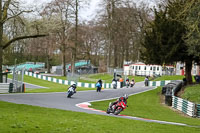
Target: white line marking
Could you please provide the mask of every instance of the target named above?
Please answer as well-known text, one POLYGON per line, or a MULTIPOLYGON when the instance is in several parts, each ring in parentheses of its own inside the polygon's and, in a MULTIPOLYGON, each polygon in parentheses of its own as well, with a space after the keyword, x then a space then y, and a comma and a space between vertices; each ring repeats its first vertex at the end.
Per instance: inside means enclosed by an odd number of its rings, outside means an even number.
MULTIPOLYGON (((88 101, 89 103, 94 102, 103 101, 115 99, 120 97, 115 97, 113 98, 104 99, 96 100, 88 101)), ((152 89, 139 92, 128 95, 130 96, 142 93, 150 91, 156 89, 158 87, 156 87, 152 88, 152 89)))

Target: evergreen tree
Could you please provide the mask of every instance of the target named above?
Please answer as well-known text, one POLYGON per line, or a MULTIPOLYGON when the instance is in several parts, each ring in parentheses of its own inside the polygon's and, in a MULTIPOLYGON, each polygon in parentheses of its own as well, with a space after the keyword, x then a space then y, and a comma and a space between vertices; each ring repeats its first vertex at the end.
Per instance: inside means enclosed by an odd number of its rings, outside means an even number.
POLYGON ((185 75, 188 82, 190 85, 192 82, 192 75, 191 77, 192 64, 193 62, 197 62, 199 60, 199 56, 197 56, 194 52, 190 52, 190 50, 193 46, 192 44, 188 46, 186 39, 190 39, 194 40, 190 37, 186 36, 190 38, 186 38, 184 37, 188 34, 187 25, 184 25, 188 18, 186 14, 181 14, 183 5, 187 5, 186 1, 182 0, 172 0, 174 1, 169 1, 164 11, 160 9, 158 12, 155 8, 154 11, 155 18, 153 21, 146 30, 145 39, 143 46, 145 47, 145 49, 142 54, 143 55, 143 59, 148 63, 163 64, 172 64, 175 62, 181 61, 181 62, 185 63, 185 67, 186 73, 185 75), (179 17, 183 19, 180 21, 179 17))

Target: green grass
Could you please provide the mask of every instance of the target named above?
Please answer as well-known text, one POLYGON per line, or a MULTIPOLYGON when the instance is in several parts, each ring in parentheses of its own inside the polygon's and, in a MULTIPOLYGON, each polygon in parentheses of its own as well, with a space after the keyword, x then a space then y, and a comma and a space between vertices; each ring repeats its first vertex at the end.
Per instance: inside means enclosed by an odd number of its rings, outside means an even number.
MULTIPOLYGON (((169 76, 165 75, 160 77, 159 77, 153 80, 153 81, 157 81, 170 80, 183 80, 184 77, 185 79, 185 76, 179 75, 173 75, 169 76)), ((194 76, 192 76, 192 79, 194 83, 195 81, 194 76)))
MULTIPOLYGON (((120 131, 126 133, 170 133, 200 133, 200 128, 196 128, 179 126, 161 124, 155 123, 151 123, 126 119, 98 115, 82 113, 61 110, 55 109, 51 109, 33 106, 16 104, 9 103, 0 101, 0 131, 3 133, 15 132, 16 133, 26 133, 24 132, 33 133, 65 133, 63 132, 70 133, 111 133, 120 131)), ((161 88, 147 92, 140 94, 134 95, 129 97, 128 102, 129 107, 121 113, 127 115, 140 117, 145 118, 161 120, 167 121, 184 123, 190 125, 200 125, 200 121, 199 119, 182 116, 181 114, 173 111, 164 105, 160 104, 160 94, 161 88)), ((37 79, 29 76, 25 76, 25 81, 34 84, 44 86, 50 88, 48 89, 35 89, 37 93, 38 91, 43 92, 47 92, 47 90, 61 91, 62 90, 66 92, 67 86, 54 83, 47 81, 37 79)), ((97 109, 106 110, 110 101, 103 101, 101 102, 96 102, 92 103, 92 107, 97 109)), ((87 89, 84 88, 80 90, 87 89)))
POLYGON ((154 81, 158 81, 169 80, 181 80, 186 76, 178 75, 168 76, 164 75, 164 76, 159 77, 154 80, 154 81))
MULTIPOLYGON (((38 79, 30 76, 26 76, 25 74, 24 78, 24 82, 30 83, 35 85, 44 86, 42 87, 46 87, 48 88, 34 89, 28 89, 27 87, 26 92, 29 93, 36 93, 51 92, 66 92, 69 86, 56 83, 54 83, 49 81, 38 79)), ((91 90, 95 90, 97 88, 91 88, 77 87, 77 91, 91 90)), ((7 77, 12 78, 12 75, 10 75, 7 77)))
MULTIPOLYGON (((162 105, 160 101, 160 97, 161 87, 160 88, 147 92, 135 95, 129 97, 128 101, 128 105, 129 107, 120 114, 139 117, 151 119, 167 121, 183 123, 191 125, 199 125, 200 127, 200 119, 185 117, 176 112, 173 111, 164 105, 162 105)), ((92 107, 96 109, 105 110, 106 110, 110 101, 104 101, 100 102, 96 102, 92 103, 92 107)))
POLYGON ((40 107, 26 105, 14 104, 0 101, 0 131, 3 133, 113 133, 117 132, 126 133, 180 133, 199 133, 200 129, 196 128, 179 126, 154 123, 150 123, 146 122, 120 118, 90 114, 53 109, 44 108, 40 107))
POLYGON ((50 76, 53 78, 62 79, 63 80, 67 80, 66 76, 50 76))
MULTIPOLYGON (((97 80, 101 79, 105 81, 105 83, 111 83, 113 78, 113 75, 107 74, 94 74, 96 75, 93 74, 91 75, 86 76, 91 79, 96 79, 97 80)), ((81 79, 79 78, 78 82, 79 80, 79 82, 90 83, 96 83, 96 81, 93 81, 81 79)), ((62 76, 53 76, 54 78, 66 80, 66 77, 62 76)))
POLYGON ((182 93, 181 97, 189 101, 194 102, 200 104, 200 85, 199 84, 197 85, 190 86, 185 89, 183 95, 182 93))
MULTIPOLYGON (((113 75, 107 74, 97 74, 89 76, 89 78, 97 79, 101 79, 107 81, 105 82, 111 83, 113 79, 113 75)), ((145 77, 139 76, 128 76, 130 80, 133 78, 135 79, 135 82, 139 82, 144 81, 145 77)))
MULTIPOLYGON (((91 79, 99 80, 100 79, 104 81, 106 82, 104 83, 111 83, 113 79, 113 75, 109 74, 94 74, 86 76, 91 79)), ((133 78, 135 79, 135 82, 139 82, 144 81, 144 78, 146 77, 138 76, 128 76, 130 80, 133 78)), ((96 81, 92 81, 81 79, 79 79, 79 82, 88 83, 96 83, 96 81)), ((62 79, 62 80, 66 80, 66 77, 62 76, 53 76, 53 78, 62 79)))
MULTIPOLYGON (((97 82, 86 80, 84 80, 79 78, 78 81, 78 82, 87 83, 95 83, 97 82)), ((64 76, 52 76, 52 78, 63 79, 61 80, 66 80, 68 79, 64 76)))
MULTIPOLYGON (((181 96, 182 98, 187 100, 193 102, 200 104, 200 85, 192 85, 194 86, 189 86, 185 88, 184 92, 181 96)), ((185 77, 180 75, 175 75, 173 76, 163 76, 155 79, 154 81, 170 80, 181 80, 185 77)), ((194 76, 191 78, 193 78, 193 82, 195 82, 194 76)))
POLYGON ((134 78, 135 82, 139 82, 144 81, 145 77, 141 76, 128 76, 130 80, 133 78, 134 78))
POLYGON ((103 80, 107 83, 111 83, 113 79, 113 75, 109 74, 95 74, 93 75, 89 75, 88 78, 95 79, 99 79, 103 80))

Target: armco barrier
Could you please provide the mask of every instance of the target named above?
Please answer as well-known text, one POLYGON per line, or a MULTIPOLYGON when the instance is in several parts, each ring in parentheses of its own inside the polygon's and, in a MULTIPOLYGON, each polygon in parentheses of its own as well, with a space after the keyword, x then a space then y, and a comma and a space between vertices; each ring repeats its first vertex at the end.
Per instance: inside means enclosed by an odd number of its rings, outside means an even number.
POLYGON ((9 89, 10 83, 0 83, 0 93, 9 93, 9 89))
POLYGON ((149 81, 148 86, 164 86, 169 83, 171 82, 171 80, 167 80, 165 81, 149 81))
MULTIPOLYGON (((51 82, 67 85, 71 85, 75 83, 74 81, 70 81, 66 80, 58 79, 50 77, 37 74, 35 74, 31 72, 25 72, 25 75, 34 77, 35 78, 36 78, 49 81, 51 82)), ((96 88, 95 83, 87 83, 77 82, 77 86, 79 87, 92 88, 96 88)), ((101 87, 106 88, 113 88, 112 84, 110 83, 103 83, 103 86, 101 87)))
POLYGON ((197 104, 197 117, 199 117, 200 119, 200 104, 197 104))
POLYGON ((186 100, 179 98, 175 96, 173 96, 172 99, 172 107, 175 109, 179 109, 177 110, 181 111, 186 114, 192 117, 196 116, 195 115, 195 104, 186 100))

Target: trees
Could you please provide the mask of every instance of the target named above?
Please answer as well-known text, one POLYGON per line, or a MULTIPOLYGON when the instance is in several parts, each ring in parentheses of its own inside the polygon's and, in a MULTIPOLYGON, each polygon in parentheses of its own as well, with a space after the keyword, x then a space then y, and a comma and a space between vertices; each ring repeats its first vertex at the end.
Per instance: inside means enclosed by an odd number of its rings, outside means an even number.
POLYGON ((57 39, 57 43, 62 55, 63 74, 63 76, 66 76, 66 50, 70 48, 69 39, 71 35, 72 24, 73 22, 71 21, 74 10, 73 8, 72 0, 54 0, 46 5, 43 12, 42 11, 43 16, 46 16, 52 24, 50 25, 51 31, 55 35, 57 39), (53 24, 55 25, 52 25, 53 24))
POLYGON ((107 1, 105 0, 103 4, 104 13, 102 15, 99 22, 102 26, 103 29, 104 27, 104 32, 102 32, 105 40, 105 45, 106 45, 104 50, 106 55, 105 56, 107 60, 107 67, 119 67, 119 68, 123 67, 124 60, 125 61, 135 61, 140 59, 140 52, 139 54, 141 47, 140 42, 142 39, 143 41, 142 36, 146 22, 149 18, 149 9, 144 4, 139 7, 133 2, 128 0, 113 0, 107 1))
POLYGON ((72 46, 72 56, 71 69, 72 75, 74 75, 75 69, 75 62, 77 57, 77 53, 78 39, 78 27, 79 19, 78 18, 79 14, 78 16, 79 8, 79 0, 75 0, 75 12, 74 10, 75 14, 75 32, 74 30, 75 34, 75 38, 74 42, 75 40, 74 44, 75 44, 73 48, 72 46))
MULTIPOLYGON (((4 32, 4 27, 5 23, 12 19, 13 19, 20 16, 20 15, 25 12, 29 12, 31 11, 19 10, 17 3, 15 2, 17 1, 12 0, 14 1, 8 0, 4 1, 0 0, 0 74, 2 73, 3 57, 3 53, 6 48, 10 46, 13 42, 24 39, 31 38, 43 37, 47 35, 42 34, 42 35, 37 34, 35 35, 28 35, 16 36, 12 36, 11 39, 7 40, 8 41, 3 40, 4 32)), ((3 78, 1 74, 0 77, 0 83, 3 82, 3 78)))
MULTIPOLYGON (((200 1, 190 0, 192 1, 187 2, 186 4, 182 6, 183 10, 183 12, 181 12, 179 16, 186 16, 184 17, 186 21, 183 21, 187 28, 187 32, 184 38, 185 38, 186 45, 190 48, 188 48, 188 52, 190 55, 194 55, 198 58, 200 55, 200 1)), ((181 21, 184 19, 179 17, 180 21, 181 21)), ((198 64, 200 63, 199 61, 198 64)))
POLYGON ((71 70, 73 74, 75 71, 75 62, 77 58, 77 54, 79 42, 78 32, 79 26, 79 14, 80 0, 53 0, 45 6, 44 11, 41 13, 47 17, 49 17, 49 21, 55 22, 54 23, 54 25, 51 25, 52 31, 53 34, 54 32, 57 39, 57 42, 56 42, 59 46, 59 48, 62 54, 63 75, 64 76, 66 76, 66 60, 69 59, 71 60, 71 70), (65 57, 67 56, 67 53, 69 58, 65 57))
MULTIPOLYGON (((75 70, 75 63, 77 60, 86 59, 91 60, 93 64, 98 65, 100 60, 104 67, 102 70, 106 68, 105 64, 110 67, 123 67, 124 60, 129 61, 134 61, 139 58, 139 52, 140 46, 141 34, 143 34, 143 29, 146 22, 147 12, 145 8, 140 8, 136 7, 136 4, 128 0, 112 0, 110 1, 104 0, 106 12, 103 13, 100 19, 95 19, 92 24, 86 23, 82 25, 79 19, 79 13, 80 5, 86 1, 78 0, 53 0, 42 8, 42 12, 37 16, 35 21, 23 19, 24 25, 19 23, 20 21, 17 19, 21 12, 20 10, 15 10, 19 12, 10 12, 15 13, 16 17, 12 17, 15 21, 11 23, 19 22, 12 27, 15 27, 12 35, 10 31, 3 32, 9 37, 4 36, 9 40, 15 37, 20 37, 16 39, 23 39, 21 36, 27 35, 27 31, 38 34, 42 32, 47 32, 50 34, 48 37, 36 40, 23 41, 23 48, 29 51, 24 55, 31 55, 26 58, 35 60, 41 58, 43 62, 45 57, 48 64, 52 58, 55 53, 62 57, 63 71, 63 75, 66 75, 66 63, 70 61, 72 65, 71 69, 73 73, 75 70), (43 50, 46 52, 39 52, 43 50)), ((16 42, 17 46, 21 47, 22 43, 16 42)), ((5 23, 11 22, 11 19, 5 23)), ((6 29, 12 29, 10 28, 3 28, 6 29)), ((6 47, 8 45, 3 45, 6 47)), ((9 50, 7 53, 9 54, 9 50)), ((23 55, 24 53, 20 54, 23 55)))
POLYGON ((175 0, 173 1, 169 1, 166 6, 165 9, 158 9, 160 10, 154 9, 154 12, 155 18, 151 23, 150 21, 149 26, 146 30, 145 35, 145 39, 143 45, 146 48, 143 52, 143 58, 147 63, 166 64, 172 64, 175 62, 180 61, 185 63, 186 75, 185 75, 188 82, 190 85, 192 82, 192 78, 191 74, 192 64, 194 62, 199 61, 199 56, 196 55, 189 52, 190 47, 192 46, 187 45, 186 40, 190 38, 185 39, 185 37, 188 33, 187 29, 187 25, 183 23, 188 20, 185 14, 181 14, 183 5, 189 4, 185 1, 179 0, 175 0), (183 19, 180 21, 179 17, 183 19))

